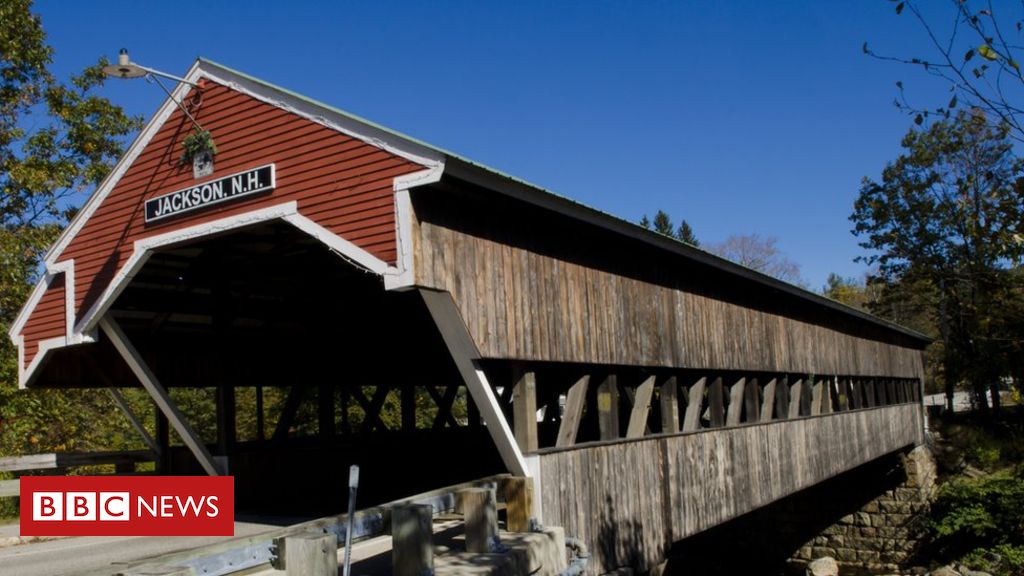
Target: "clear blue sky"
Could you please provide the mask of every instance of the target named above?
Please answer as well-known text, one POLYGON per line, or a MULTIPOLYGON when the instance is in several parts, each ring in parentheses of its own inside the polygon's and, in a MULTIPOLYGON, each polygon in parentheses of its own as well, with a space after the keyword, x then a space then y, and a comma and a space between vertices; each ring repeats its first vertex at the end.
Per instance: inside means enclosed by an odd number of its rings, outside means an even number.
MULTIPOLYGON (((912 123, 892 105, 898 78, 921 97, 945 98, 943 88, 927 82, 918 72, 863 56, 861 43, 903 54, 924 43, 919 29, 885 0, 777 2, 641 2, 637 1, 521 2, 225 2, 178 0, 171 2, 38 0, 35 8, 56 51, 55 73, 65 76, 125 46, 138 63, 181 75, 200 55, 365 117, 632 221, 663 208, 676 220, 688 219, 702 243, 712 243, 738 232, 778 236, 781 249, 800 265, 811 287, 819 290, 830 271, 858 277, 865 269, 852 259, 860 253, 848 219, 862 176, 877 177, 886 163, 899 153, 899 140, 912 123)), ((163 98, 158 88, 141 81, 111 81, 102 92, 131 112, 149 117, 163 98)))

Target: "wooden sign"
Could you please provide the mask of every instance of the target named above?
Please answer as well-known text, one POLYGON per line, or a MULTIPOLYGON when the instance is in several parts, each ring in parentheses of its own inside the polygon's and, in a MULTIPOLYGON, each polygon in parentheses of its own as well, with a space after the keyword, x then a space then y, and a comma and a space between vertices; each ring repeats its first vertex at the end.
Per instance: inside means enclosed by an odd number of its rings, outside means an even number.
POLYGON ((183 214, 271 190, 275 187, 275 166, 271 164, 228 176, 150 199, 145 202, 145 221, 148 223, 183 214))

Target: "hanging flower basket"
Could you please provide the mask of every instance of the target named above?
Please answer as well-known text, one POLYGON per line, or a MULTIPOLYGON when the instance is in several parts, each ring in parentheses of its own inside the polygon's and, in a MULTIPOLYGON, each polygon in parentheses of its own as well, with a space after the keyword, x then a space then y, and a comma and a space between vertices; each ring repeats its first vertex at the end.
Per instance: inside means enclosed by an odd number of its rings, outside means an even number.
POLYGON ((181 163, 185 165, 191 163, 193 167, 193 173, 196 178, 208 175, 213 172, 213 157, 217 152, 217 148, 210 131, 197 128, 182 142, 183 152, 181 163))

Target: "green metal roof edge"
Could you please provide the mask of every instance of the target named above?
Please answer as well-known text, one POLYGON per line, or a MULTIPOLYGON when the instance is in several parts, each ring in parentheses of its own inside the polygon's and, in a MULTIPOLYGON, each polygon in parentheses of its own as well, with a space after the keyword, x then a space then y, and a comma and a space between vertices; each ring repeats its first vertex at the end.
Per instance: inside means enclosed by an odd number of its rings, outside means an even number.
POLYGON ((497 176, 511 181, 606 218, 634 228, 638 232, 647 234, 654 238, 675 243, 685 250, 693 251, 729 266, 733 266, 760 277, 768 284, 783 285, 796 294, 862 318, 928 343, 934 338, 797 285, 763 273, 680 240, 643 227, 622 217, 610 213, 486 165, 344 110, 203 57, 197 57, 198 62, 220 68, 238 76, 371 127, 497 176))

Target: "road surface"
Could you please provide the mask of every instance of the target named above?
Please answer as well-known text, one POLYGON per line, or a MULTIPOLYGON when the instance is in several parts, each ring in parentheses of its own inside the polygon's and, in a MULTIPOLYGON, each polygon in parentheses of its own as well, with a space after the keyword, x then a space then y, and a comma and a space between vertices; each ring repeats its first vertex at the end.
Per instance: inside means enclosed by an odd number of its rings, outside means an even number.
MULTIPOLYGON (((109 568, 114 572, 116 565, 139 560, 152 556, 219 542, 228 537, 72 537, 30 543, 0 548, 0 576, 75 576, 109 568)), ((267 523, 258 520, 251 522, 235 522, 235 537, 247 536, 279 528, 281 523, 267 523)), ((0 527, 0 532, 10 532, 16 530, 16 525, 0 527)))

